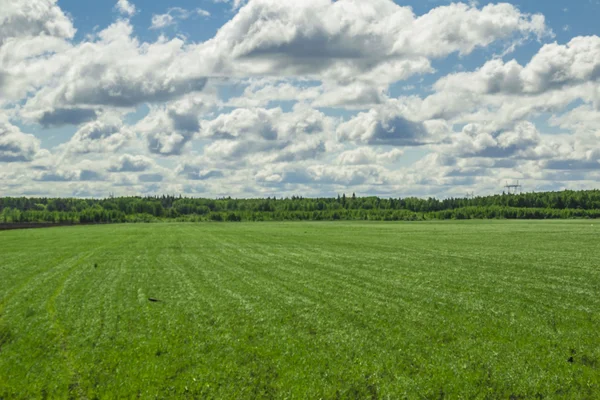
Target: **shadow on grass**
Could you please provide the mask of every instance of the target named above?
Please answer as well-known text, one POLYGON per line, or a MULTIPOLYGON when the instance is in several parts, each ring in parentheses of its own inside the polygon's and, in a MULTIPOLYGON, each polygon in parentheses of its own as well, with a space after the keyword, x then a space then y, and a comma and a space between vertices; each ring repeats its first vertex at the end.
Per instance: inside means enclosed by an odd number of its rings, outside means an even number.
POLYGON ((11 331, 8 326, 4 324, 0 324, 0 351, 1 353, 3 347, 7 344, 13 339, 13 335, 11 331))

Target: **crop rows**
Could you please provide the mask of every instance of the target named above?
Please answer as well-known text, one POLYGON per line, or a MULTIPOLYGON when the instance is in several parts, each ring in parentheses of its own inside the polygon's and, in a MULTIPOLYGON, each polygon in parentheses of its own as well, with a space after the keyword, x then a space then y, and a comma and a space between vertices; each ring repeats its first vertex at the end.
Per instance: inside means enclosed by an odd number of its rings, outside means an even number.
POLYGON ((585 221, 513 222, 366 223, 145 224, 55 228, 42 230, 0 232, 0 398, 427 398, 596 398, 600 396, 600 283, 598 227, 585 221))

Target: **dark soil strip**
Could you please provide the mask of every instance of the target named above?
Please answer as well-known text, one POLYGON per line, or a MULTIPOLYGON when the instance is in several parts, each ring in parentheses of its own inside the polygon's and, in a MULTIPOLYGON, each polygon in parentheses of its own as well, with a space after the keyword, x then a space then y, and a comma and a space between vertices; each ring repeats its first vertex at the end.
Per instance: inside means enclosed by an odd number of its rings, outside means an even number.
POLYGON ((68 226, 89 225, 100 225, 93 223, 0 223, 0 231, 10 230, 25 229, 29 229, 48 228, 68 226))

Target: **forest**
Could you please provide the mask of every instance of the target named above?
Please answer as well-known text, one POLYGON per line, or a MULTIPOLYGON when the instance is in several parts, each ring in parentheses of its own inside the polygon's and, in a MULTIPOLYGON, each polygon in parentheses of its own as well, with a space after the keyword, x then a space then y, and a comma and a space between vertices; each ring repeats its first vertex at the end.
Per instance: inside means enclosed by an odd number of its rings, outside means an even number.
POLYGON ((168 195, 145 197, 114 197, 103 199, 0 197, 0 223, 7 224, 45 223, 50 224, 76 224, 154 222, 162 221, 199 222, 207 221, 224 222, 256 221, 329 220, 418 221, 422 220, 469 219, 543 219, 600 218, 600 190, 533 193, 505 194, 470 198, 426 199, 412 197, 398 198, 358 197, 354 194, 348 196, 343 194, 333 198, 307 198, 296 196, 288 198, 244 199, 222 198, 217 199, 195 198, 168 195))

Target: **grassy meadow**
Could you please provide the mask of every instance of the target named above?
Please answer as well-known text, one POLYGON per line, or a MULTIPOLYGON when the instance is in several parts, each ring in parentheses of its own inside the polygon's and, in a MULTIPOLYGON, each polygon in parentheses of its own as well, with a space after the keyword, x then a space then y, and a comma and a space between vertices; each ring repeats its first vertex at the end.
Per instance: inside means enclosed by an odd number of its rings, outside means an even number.
POLYGON ((150 224, 87 226, 0 232, 0 399, 72 398, 101 399, 131 398, 306 399, 532 399, 600 399, 600 224, 588 221, 451 221, 412 223, 313 223, 150 224))

